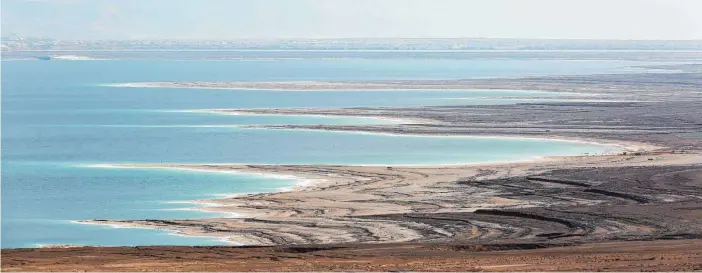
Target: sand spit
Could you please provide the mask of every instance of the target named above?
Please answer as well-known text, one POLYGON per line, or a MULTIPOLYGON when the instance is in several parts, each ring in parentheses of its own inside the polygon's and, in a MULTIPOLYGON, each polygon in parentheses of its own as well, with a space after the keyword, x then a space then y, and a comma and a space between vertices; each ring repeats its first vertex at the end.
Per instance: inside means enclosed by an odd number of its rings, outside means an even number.
POLYGON ((422 83, 412 84, 409 82, 336 82, 314 81, 281 81, 279 82, 152 82, 132 83, 112 84, 109 86, 120 87, 147 88, 185 88, 208 89, 256 90, 281 91, 381 91, 404 90, 448 90, 453 89, 458 90, 465 89, 465 86, 457 84, 434 84, 422 83))
POLYGON ((291 116, 322 117, 357 118, 372 119, 381 121, 382 124, 402 124, 425 123, 430 123, 433 121, 418 119, 407 119, 393 118, 381 116, 362 116, 347 114, 349 115, 318 114, 313 114, 314 108, 306 109, 313 113, 308 113, 302 109, 296 108, 297 112, 293 114, 289 113, 271 111, 272 109, 208 109, 186 110, 178 110, 173 112, 190 113, 209 114, 232 115, 237 116, 241 115, 248 116, 291 116))
MULTIPOLYGON (((110 84, 108 86, 142 88, 184 88, 207 89, 256 90, 281 91, 367 91, 438 90, 445 91, 449 90, 464 91, 474 90, 511 91, 548 92, 566 93, 580 99, 584 97, 592 97, 597 99, 626 101, 631 100, 658 99, 671 100, 664 95, 656 92, 638 92, 638 94, 630 94, 634 91, 654 91, 677 83, 677 95, 684 91, 699 91, 694 83, 699 82, 700 73, 680 72, 673 73, 604 74, 580 76, 554 76, 532 77, 448 80, 407 80, 385 81, 286 81, 264 82, 147 82, 110 84), (655 95, 651 96, 635 97, 630 95, 655 95), (630 96, 621 96, 628 93, 630 96)), ((679 66, 666 66, 672 69, 679 66)))

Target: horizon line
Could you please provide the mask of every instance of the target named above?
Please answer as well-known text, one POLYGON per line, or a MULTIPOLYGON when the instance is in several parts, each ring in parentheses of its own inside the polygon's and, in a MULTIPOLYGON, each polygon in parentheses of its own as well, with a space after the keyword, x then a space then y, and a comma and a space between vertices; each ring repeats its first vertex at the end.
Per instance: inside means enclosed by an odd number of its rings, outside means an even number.
POLYGON ((635 42, 639 41, 644 42, 702 42, 702 38, 686 39, 651 39, 639 38, 633 39, 611 38, 520 38, 498 37, 280 37, 240 38, 224 38, 220 39, 216 38, 122 38, 92 39, 88 38, 84 39, 74 38, 70 39, 46 37, 41 37, 23 36, 15 34, 2 36, 3 40, 7 38, 40 39, 72 41, 231 41, 254 40, 281 41, 279 40, 525 40, 548 41, 608 41, 635 42))

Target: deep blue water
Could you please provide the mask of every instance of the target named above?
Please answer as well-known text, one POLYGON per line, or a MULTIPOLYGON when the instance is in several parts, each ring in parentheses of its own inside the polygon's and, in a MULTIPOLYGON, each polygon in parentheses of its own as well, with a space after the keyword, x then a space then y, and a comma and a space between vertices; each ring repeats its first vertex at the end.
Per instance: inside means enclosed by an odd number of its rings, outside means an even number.
POLYGON ((108 87, 104 84, 151 81, 270 81, 313 80, 448 79, 578 73, 619 72, 636 63, 604 61, 464 60, 340 60, 330 61, 289 60, 285 61, 24 61, 2 62, 2 247, 28 247, 44 244, 129 245, 176 244, 222 244, 214 239, 174 236, 163 231, 115 228, 74 224, 72 220, 95 219, 166 219, 222 216, 193 210, 193 206, 182 201, 213 198, 222 194, 272 191, 291 185, 295 181, 251 175, 235 175, 167 170, 90 168, 85 165, 111 163, 270 163, 367 164, 431 164, 525 159, 535 156, 607 151, 607 147, 567 142, 518 139, 398 136, 293 130, 242 129, 225 125, 275 124, 380 123, 387 122, 371 119, 277 116, 238 116, 177 112, 181 110, 225 108, 311 107, 404 106, 515 103, 499 97, 517 97, 532 101, 559 94, 521 91, 467 91, 295 92, 108 87))

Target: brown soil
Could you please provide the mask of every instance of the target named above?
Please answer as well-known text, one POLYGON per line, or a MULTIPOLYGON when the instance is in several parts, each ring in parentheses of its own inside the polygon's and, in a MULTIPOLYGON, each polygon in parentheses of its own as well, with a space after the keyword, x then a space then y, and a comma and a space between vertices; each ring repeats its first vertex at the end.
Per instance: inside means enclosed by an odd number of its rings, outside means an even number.
POLYGON ((2 250, 3 271, 230 271, 675 271, 689 271, 702 270, 702 240, 659 240, 598 243, 567 247, 550 247, 546 244, 463 245, 455 244, 384 244, 362 245, 312 245, 288 247, 172 247, 168 246, 100 248, 84 247, 74 248, 26 249, 2 250))

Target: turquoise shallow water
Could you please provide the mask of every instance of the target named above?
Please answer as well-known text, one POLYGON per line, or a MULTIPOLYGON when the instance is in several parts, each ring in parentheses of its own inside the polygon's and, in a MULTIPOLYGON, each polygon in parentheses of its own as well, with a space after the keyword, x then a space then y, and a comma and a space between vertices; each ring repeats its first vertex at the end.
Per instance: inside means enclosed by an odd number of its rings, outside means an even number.
POLYGON ((611 148, 581 143, 520 139, 397 136, 368 134, 290 130, 240 129, 229 125, 272 124, 347 124, 388 122, 373 119, 278 116, 237 116, 180 112, 184 110, 224 108, 312 107, 404 106, 515 103, 499 97, 516 97, 531 101, 539 101, 538 97, 551 96, 557 98, 558 94, 520 91, 456 91, 330 92, 289 92, 107 87, 103 84, 145 81, 306 80, 439 79, 573 73, 615 72, 633 63, 511 60, 504 61, 374 60, 237 62, 118 61, 62 62, 2 62, 2 247, 29 247, 44 244, 87 244, 92 245, 223 244, 215 239, 173 236, 164 231, 115 228, 73 224, 72 220, 95 219, 163 219, 223 216, 194 210, 188 200, 216 198, 222 194, 274 191, 295 183, 290 179, 274 179, 269 177, 150 169, 117 169, 84 167, 90 164, 125 163, 247 163, 384 164, 439 164, 527 159, 534 156, 604 152, 611 148))

